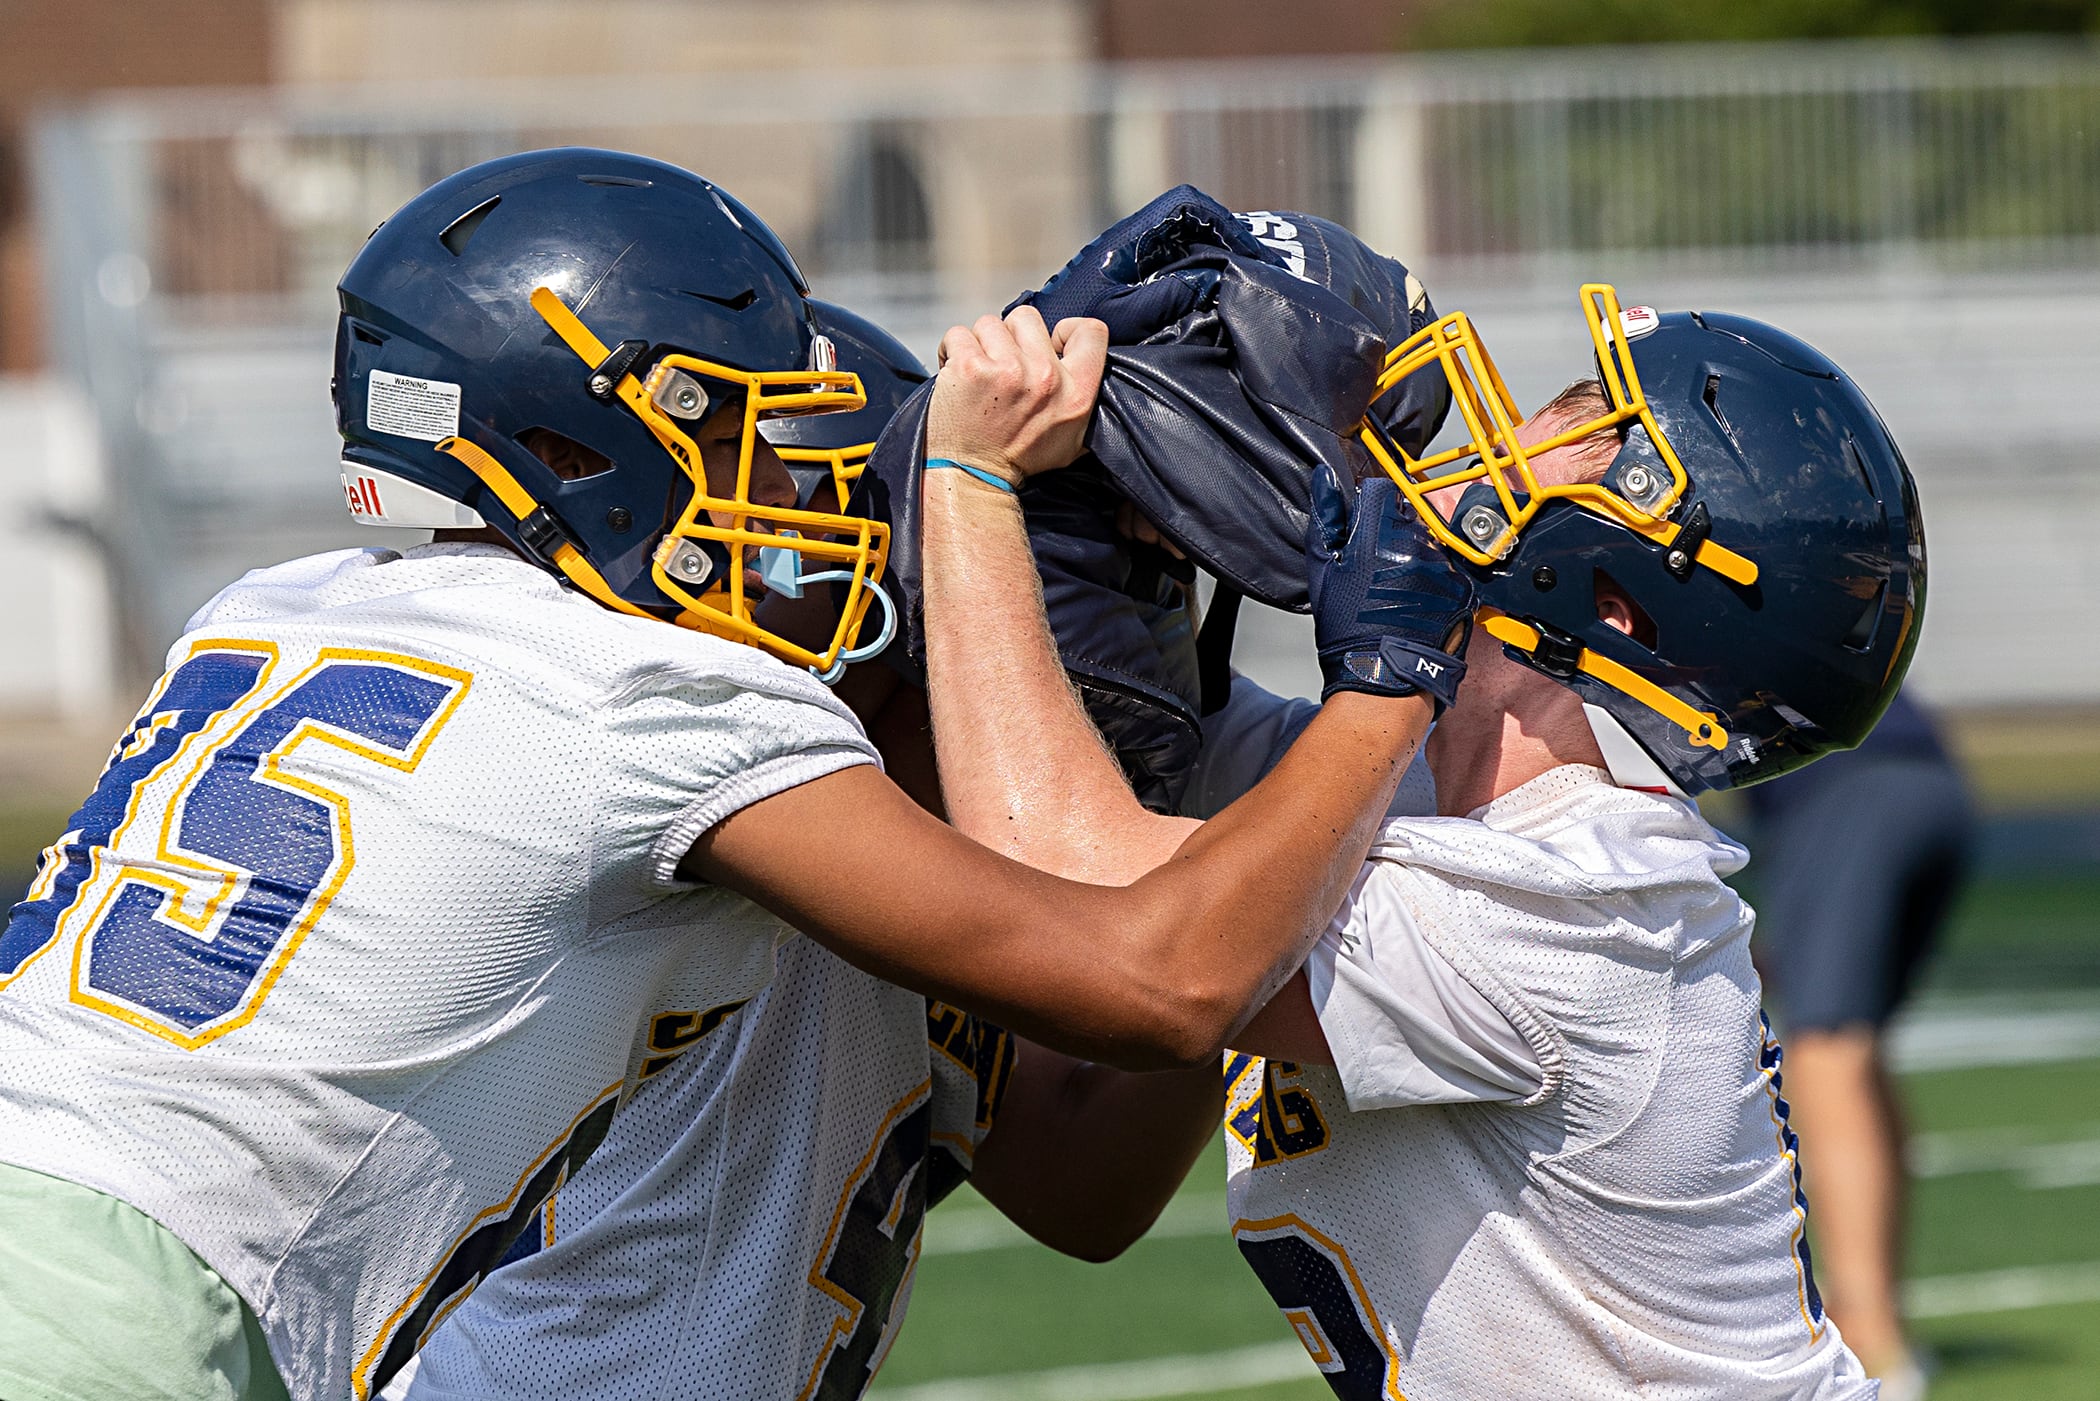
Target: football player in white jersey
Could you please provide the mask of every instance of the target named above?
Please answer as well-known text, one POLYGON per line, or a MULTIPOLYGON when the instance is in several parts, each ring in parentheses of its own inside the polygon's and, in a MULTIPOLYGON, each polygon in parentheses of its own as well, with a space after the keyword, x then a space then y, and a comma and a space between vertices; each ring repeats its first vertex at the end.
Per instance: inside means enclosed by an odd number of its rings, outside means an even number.
MULTIPOLYGON (((204 606, 0 940, 0 1382, 9 1400, 373 1395, 514 1242, 573 1163, 586 1156, 650 1055, 647 1012, 670 987, 699 1010, 749 998, 772 976, 775 946, 797 927, 862 966, 1082 1055, 1137 1066, 1191 1063, 1211 1052, 1296 964, 1347 887, 1429 716, 1419 697, 1359 696, 1329 706, 1271 780, 1127 890, 1061 881, 994 855, 935 820, 880 774, 862 728, 818 679, 862 655, 887 537, 873 522, 794 509, 792 484, 755 429, 764 416, 855 407, 862 395, 811 332, 800 273, 766 226, 712 185, 660 162, 582 149, 506 157, 439 182, 374 232, 341 284, 335 392, 349 503, 365 520, 441 528, 429 547, 342 551, 255 572, 204 606), (849 599, 830 641, 807 648, 756 623, 754 599, 837 582, 849 599)), ((1027 354, 944 379, 927 448, 1010 483, 1077 455, 1105 350, 1099 324, 1016 317, 1027 354)), ((965 586, 937 606, 975 613, 995 602, 965 586)))
POLYGON ((498 1270, 440 1328, 386 1395, 415 1398, 859 1397, 902 1319, 925 1212, 965 1179, 1013 1065, 1011 1038, 965 1014, 861 973, 809 939, 783 948, 775 981, 717 1030, 703 1016, 668 1009, 651 1018, 662 1044, 686 1043, 651 1065, 599 1151, 555 1197, 498 1270))
MULTIPOLYGON (((1392 352, 1382 388, 1419 369, 1448 374, 1468 430, 1459 447, 1417 461, 1368 426, 1364 445, 1387 471, 1356 499, 1384 521, 1415 517, 1475 572, 1483 605, 1463 687, 1427 744, 1440 816, 1392 821, 1307 964, 1240 1034, 1227 1064, 1232 1230, 1336 1394, 1344 1398, 1871 1397, 1875 1389, 1822 1312, 1810 1268, 1795 1141, 1747 947, 1752 914, 1722 882, 1746 856, 1703 821, 1687 794, 1756 782, 1862 740, 1902 680, 1923 606, 1924 553, 1914 488, 1892 440, 1862 394, 1822 355, 1781 331, 1743 317, 1620 309, 1610 287, 1584 289, 1599 374, 1524 421, 1463 314, 1444 318, 1392 352)), ((1039 629, 966 636, 937 608, 927 632, 932 701, 950 820, 1029 863, 1123 881, 1172 850, 1184 822, 1140 810, 1085 734, 1039 629), (989 673, 1012 709, 954 719, 989 673), (1062 784, 1047 796, 1033 771, 1045 742, 1062 749, 1062 784)), ((959 484, 931 496, 925 535, 928 597, 962 586, 1025 588, 1029 560, 1015 547, 970 548, 1003 502, 959 484)), ((1372 572, 1368 591, 1312 587, 1328 696, 1356 682, 1352 627, 1376 621, 1403 590, 1372 572)), ((1339 522, 1345 490, 1316 477, 1316 510, 1339 522)), ((987 332, 951 332, 951 365, 987 332)))
MULTIPOLYGON (((1059 1249, 1097 1259, 1113 1255, 1146 1228, 1215 1130, 1219 1089, 1214 1067, 1128 1077, 1028 1044, 1017 1062, 1013 1037, 968 1015, 862 973, 810 940, 783 947, 774 983, 733 1014, 669 1005, 652 1012, 643 1080, 587 1164, 563 1186, 499 1268, 439 1329, 384 1394, 416 1401, 624 1401, 795 1396, 847 1401, 864 1393, 904 1318, 924 1214, 967 1176, 983 1148, 988 1197, 1059 1249), (1045 1155, 1061 1164, 1054 1197, 1025 1166, 1045 1155), (1018 1112, 993 1117, 1011 1085, 1018 1112), (1137 1132, 1149 1143, 1144 1155, 1121 1148, 1137 1132)), ((766 432, 809 497, 846 492, 879 429, 926 373, 912 354, 875 324, 818 301, 818 323, 870 396, 863 410, 771 425, 766 432)), ((893 777, 935 811, 931 750, 923 741, 923 692, 906 687, 869 720, 893 777)))

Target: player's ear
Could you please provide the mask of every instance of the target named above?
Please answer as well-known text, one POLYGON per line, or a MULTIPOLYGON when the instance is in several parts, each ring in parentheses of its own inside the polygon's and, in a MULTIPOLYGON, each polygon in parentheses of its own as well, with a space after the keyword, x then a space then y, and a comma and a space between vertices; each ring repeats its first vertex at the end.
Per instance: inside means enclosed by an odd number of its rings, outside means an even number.
POLYGON ((1596 572, 1594 592, 1598 620, 1653 650, 1656 645, 1655 625, 1644 611, 1616 583, 1609 575, 1600 570, 1596 572))

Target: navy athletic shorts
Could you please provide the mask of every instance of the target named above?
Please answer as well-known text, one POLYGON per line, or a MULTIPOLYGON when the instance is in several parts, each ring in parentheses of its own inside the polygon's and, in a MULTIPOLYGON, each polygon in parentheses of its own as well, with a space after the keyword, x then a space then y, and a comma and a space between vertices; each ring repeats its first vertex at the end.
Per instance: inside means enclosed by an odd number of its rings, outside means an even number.
POLYGON ((1975 818, 1958 774, 1944 760, 1860 757, 1758 825, 1751 869, 1757 913, 1758 963, 1783 1026, 1794 1031, 1883 1025, 1903 999, 1934 942, 1968 865, 1975 818))

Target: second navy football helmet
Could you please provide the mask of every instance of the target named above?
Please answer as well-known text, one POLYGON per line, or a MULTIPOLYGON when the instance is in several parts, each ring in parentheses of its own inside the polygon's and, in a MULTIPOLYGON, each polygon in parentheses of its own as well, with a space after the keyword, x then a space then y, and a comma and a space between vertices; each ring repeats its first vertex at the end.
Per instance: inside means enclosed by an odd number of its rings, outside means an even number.
POLYGON ((809 506, 817 489, 828 480, 840 505, 847 502, 881 431, 907 399, 930 378, 922 361, 888 330, 851 309, 819 299, 811 299, 817 327, 835 344, 839 367, 857 374, 867 399, 863 409, 835 414, 771 419, 760 428, 798 483, 800 505, 809 506))

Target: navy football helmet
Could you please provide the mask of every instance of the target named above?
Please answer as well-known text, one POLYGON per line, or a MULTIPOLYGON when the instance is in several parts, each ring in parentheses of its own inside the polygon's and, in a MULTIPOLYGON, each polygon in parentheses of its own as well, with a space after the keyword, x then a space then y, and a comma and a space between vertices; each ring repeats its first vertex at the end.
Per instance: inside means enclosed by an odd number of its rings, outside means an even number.
POLYGON ((761 430, 798 482, 799 504, 807 507, 824 482, 833 485, 835 504, 846 504, 883 428, 912 394, 930 378, 922 361, 885 328, 848 308, 819 299, 810 300, 819 331, 834 343, 839 367, 857 374, 867 399, 863 409, 833 414, 772 419, 761 424, 761 430))
POLYGON ((1892 437, 1862 392, 1829 358, 1775 326, 1732 314, 1621 309, 1614 288, 1592 283, 1581 290, 1607 411, 1528 446, 1518 438, 1522 418, 1465 314, 1448 315, 1391 352, 1382 385, 1436 365, 1451 385, 1466 431, 1459 446, 1416 458, 1370 423, 1362 439, 1444 544, 1468 561, 1478 576, 1483 628, 1516 658, 1578 691, 1607 760, 1622 783, 1688 793, 1757 783, 1864 740, 1897 690, 1917 643, 1926 585, 1924 536, 1914 482, 1892 437), (1610 428, 1620 443, 1600 482, 1544 483, 1530 460, 1610 428), (1630 602, 1638 615, 1631 637, 1598 619, 1599 589, 1630 602))
POLYGON ((866 402, 856 375, 836 369, 833 343, 816 328, 802 273, 773 231, 725 192, 681 168, 624 153, 574 148, 515 155, 468 168, 426 190, 375 231, 343 276, 333 385, 349 509, 364 523, 443 528, 493 526, 530 558, 608 607, 751 643, 829 677, 865 654, 857 640, 887 559, 888 528, 880 523, 754 499, 752 465, 762 419, 859 410, 866 402), (833 637, 811 650, 754 622, 755 580, 804 582, 842 575, 847 599, 833 637), (699 442, 702 426, 725 448, 735 434, 736 468, 711 483, 699 442))

